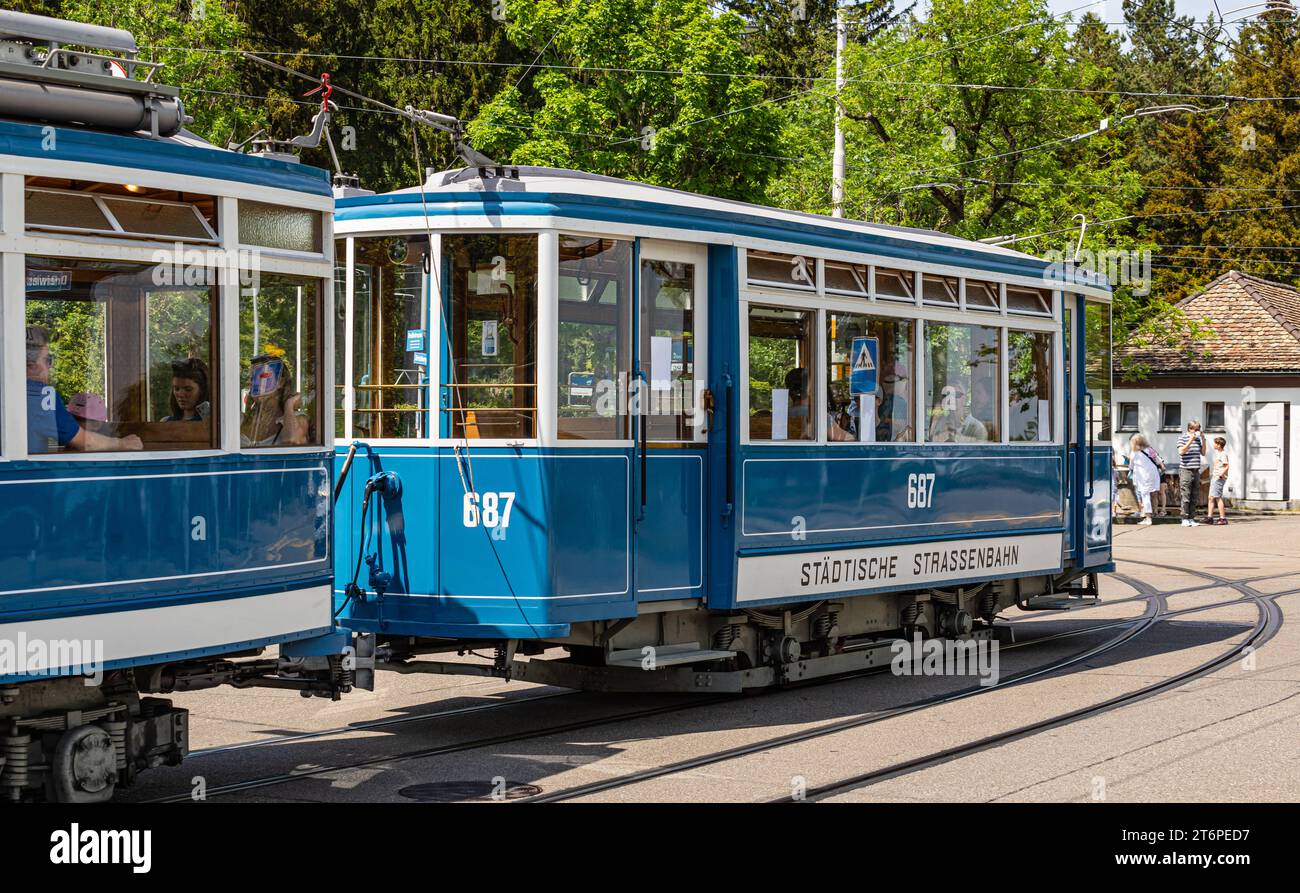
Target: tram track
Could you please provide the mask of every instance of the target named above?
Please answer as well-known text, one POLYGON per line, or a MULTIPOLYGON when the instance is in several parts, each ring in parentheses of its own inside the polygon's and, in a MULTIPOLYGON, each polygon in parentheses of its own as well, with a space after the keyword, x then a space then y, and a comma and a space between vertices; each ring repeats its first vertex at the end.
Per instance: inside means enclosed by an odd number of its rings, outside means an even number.
MULTIPOLYGON (((1242 603, 1244 598, 1170 611, 1166 599, 1185 592, 1216 588, 1233 583, 1213 575, 1199 574, 1212 583, 1161 593, 1142 581, 1132 581, 1139 594, 1119 601, 1145 600, 1150 607, 1140 616, 1003 645, 1004 650, 1117 629, 1124 630, 1108 641, 1051 664, 1011 677, 993 686, 977 686, 944 695, 935 696, 824 727, 649 770, 645 772, 597 783, 601 791, 628 785, 745 755, 741 750, 761 750, 784 745, 786 737, 818 737, 880 721, 1048 675, 1096 657, 1133 640, 1161 620, 1242 603)), ((736 700, 731 696, 693 698, 688 702, 579 720, 517 732, 511 732, 331 765, 317 766, 214 786, 206 791, 209 798, 272 787, 333 773, 472 751, 477 749, 525 741, 716 705, 736 700)), ((424 721, 582 694, 568 691, 492 704, 382 720, 211 749, 199 753, 215 754, 424 721)), ((597 792, 590 785, 533 797, 520 802, 550 802, 574 798, 597 792)), ((837 683, 884 672, 888 668, 877 668, 806 683, 802 687, 837 683)), ((189 792, 151 799, 143 802, 181 802, 191 800, 189 792)), ((1279 574, 1251 579, 1256 581, 1291 575, 1279 574)))
MULTIPOLYGON (((1157 594, 1148 583, 1129 577, 1129 582, 1140 587, 1139 597, 1156 599, 1159 609, 1138 619, 1139 627, 1089 651, 1041 669, 1026 672, 979 690, 968 689, 922 702, 740 746, 625 775, 529 798, 521 802, 561 802, 625 787, 775 749, 799 744, 906 715, 926 707, 955 702, 985 691, 1000 690, 1050 674, 1118 648, 1141 635, 1159 621, 1253 601, 1260 606, 1259 619, 1247 640, 1227 653, 1183 673, 1133 693, 1003 733, 1009 741, 1107 711, 1181 685, 1205 675, 1234 660, 1245 648, 1259 646, 1271 639, 1281 625, 1281 613, 1274 600, 1280 596, 1296 592, 1300 589, 1266 595, 1256 592, 1248 584, 1208 573, 1149 562, 1133 561, 1138 564, 1197 575, 1212 581, 1210 585, 1157 594), (1172 595, 1212 588, 1231 588, 1244 594, 1242 598, 1169 612, 1166 601, 1172 595)), ((895 777, 962 756, 964 747, 972 753, 1005 743, 998 734, 877 771, 895 777)), ((827 796, 826 790, 865 786, 871 781, 858 782, 854 778, 806 791, 807 800, 827 796)), ((1290 572, 1254 578, 1252 582, 1294 575, 1290 572)), ((863 773, 861 778, 871 778, 876 773, 863 773)), ((788 796, 771 802, 789 802, 788 796)))

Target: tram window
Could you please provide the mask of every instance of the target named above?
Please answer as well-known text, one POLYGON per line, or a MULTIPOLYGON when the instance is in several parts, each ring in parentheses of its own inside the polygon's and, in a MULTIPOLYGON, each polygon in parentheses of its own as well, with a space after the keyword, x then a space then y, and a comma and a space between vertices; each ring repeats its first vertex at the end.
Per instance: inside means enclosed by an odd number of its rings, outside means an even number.
POLYGON ((186 270, 185 283, 173 284, 174 266, 31 257, 26 262, 26 365, 28 404, 28 453, 35 455, 70 451, 177 450, 210 449, 217 445, 216 411, 219 388, 214 363, 216 272, 205 268, 186 270))
POLYGON ((641 358, 650 381, 647 440, 657 442, 680 442, 694 440, 695 410, 695 265, 688 263, 644 259, 641 265, 641 358))
POLYGON ((313 445, 322 443, 318 414, 318 304, 320 299, 318 279, 263 274, 252 288, 241 288, 239 320, 240 338, 240 375, 242 411, 239 439, 243 448, 259 448, 313 445))
POLYGON ((341 239, 335 241, 334 300, 334 338, 335 352, 334 375, 334 386, 335 439, 342 439, 346 437, 344 412, 346 395, 346 367, 344 361, 344 352, 346 348, 346 240, 341 239))
POLYGON ((1111 437, 1111 332, 1111 309, 1109 304, 1088 300, 1085 307, 1085 347, 1084 370, 1086 391, 1092 396, 1088 410, 1089 431, 1094 442, 1108 442, 1111 437))
POLYGON ((557 434, 560 439, 614 440, 628 437, 626 408, 631 364, 632 242, 581 236, 560 235, 559 244, 558 379, 557 434))
POLYGON ((954 277, 947 277, 924 275, 922 285, 923 302, 927 304, 957 307, 959 302, 959 286, 958 279, 954 277))
POLYGON ((38 230, 88 232, 105 235, 206 242, 215 242, 217 238, 214 226, 215 199, 209 196, 99 183, 84 184, 51 178, 28 178, 28 187, 25 191, 26 227, 38 230))
POLYGON ((474 439, 507 438, 532 438, 536 436, 536 345, 538 236, 534 235, 483 234, 479 235, 445 235, 442 240, 444 277, 450 284, 449 322, 452 360, 450 376, 442 382, 450 397, 444 411, 451 417, 452 437, 474 439))
POLYGON ((239 240, 243 244, 275 249, 317 253, 322 252, 322 218, 320 212, 271 204, 249 200, 240 200, 238 204, 239 240))
POLYGON ((903 301, 914 304, 915 296, 915 277, 912 272, 892 269, 876 268, 875 273, 875 284, 877 297, 882 299, 903 301))
POLYGON ((827 260, 824 265, 824 273, 825 291, 829 293, 865 297, 868 293, 868 265, 827 260))
POLYGON ((1044 289, 1030 288, 1008 285, 1007 290, 1007 308, 1009 313, 1041 315, 1052 315, 1052 293, 1044 289))
POLYGON ((749 250, 747 254, 747 274, 750 285, 795 289, 805 291, 814 291, 816 287, 816 259, 805 256, 754 250, 749 250))
POLYGON ((1000 440, 998 421, 1000 381, 999 330, 993 327, 926 322, 925 327, 925 361, 928 416, 926 441, 931 442, 953 442, 962 443, 995 442, 1000 440))
POLYGON ((750 305, 748 317, 749 389, 749 430, 751 441, 815 440, 815 414, 814 374, 816 367, 815 338, 815 314, 811 312, 750 305))
POLYGON ((997 283, 974 280, 966 280, 966 309, 972 310, 998 312, 1000 308, 999 287, 997 283))
MULTIPOLYGON (((354 245, 353 340, 353 437, 369 439, 417 439, 427 437, 430 365, 435 345, 429 344, 429 307, 423 270, 428 244, 426 235, 356 239, 354 245)), ((346 344, 339 342, 335 346, 340 355, 346 344)))
POLYGON ((914 323, 909 320, 828 311, 826 316, 828 363, 828 441, 915 442, 913 408, 915 404, 911 374, 913 368, 914 323), (865 348, 872 371, 859 370, 855 378, 854 371, 861 359, 854 354, 865 348))
POLYGON ((1047 442, 1052 440, 1052 392, 1053 382, 1051 362, 1052 336, 1048 333, 1009 330, 1007 334, 1008 393, 1008 439, 1013 442, 1047 442))

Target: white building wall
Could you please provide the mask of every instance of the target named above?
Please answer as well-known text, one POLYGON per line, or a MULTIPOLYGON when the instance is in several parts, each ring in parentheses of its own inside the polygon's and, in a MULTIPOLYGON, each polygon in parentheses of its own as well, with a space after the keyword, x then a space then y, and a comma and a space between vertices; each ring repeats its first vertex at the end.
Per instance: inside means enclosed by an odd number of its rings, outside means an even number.
POLYGON ((1174 471, 1178 465, 1177 442, 1182 431, 1167 432, 1160 430, 1161 403, 1178 402, 1182 405, 1182 430, 1190 419, 1197 418, 1205 426, 1205 403, 1221 401, 1224 405, 1224 431, 1205 430, 1207 453, 1202 464, 1209 465, 1214 457, 1214 437, 1225 436, 1231 464, 1227 494, 1230 498, 1241 500, 1245 492, 1245 464, 1244 459, 1245 425, 1244 406, 1251 393, 1256 404, 1275 401, 1290 403, 1292 407, 1289 432, 1290 501, 1300 500, 1300 432, 1300 388, 1244 388, 1218 387, 1196 388, 1116 388, 1113 392, 1113 446, 1118 455, 1129 456, 1129 439, 1134 432, 1120 430, 1120 403, 1138 403, 1139 429, 1166 461, 1167 470, 1174 471))

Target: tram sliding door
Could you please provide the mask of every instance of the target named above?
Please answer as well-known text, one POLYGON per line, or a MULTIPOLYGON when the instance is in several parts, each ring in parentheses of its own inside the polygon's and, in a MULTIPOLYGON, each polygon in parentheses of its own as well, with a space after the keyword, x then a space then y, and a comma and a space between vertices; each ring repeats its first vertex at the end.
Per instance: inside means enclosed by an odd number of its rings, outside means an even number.
POLYGON ((638 301, 636 315, 636 365, 641 383, 641 408, 636 415, 636 464, 633 471, 637 598, 641 602, 703 597, 704 590, 704 533, 705 457, 708 417, 702 404, 707 364, 706 252, 702 246, 641 239, 638 254, 638 301))

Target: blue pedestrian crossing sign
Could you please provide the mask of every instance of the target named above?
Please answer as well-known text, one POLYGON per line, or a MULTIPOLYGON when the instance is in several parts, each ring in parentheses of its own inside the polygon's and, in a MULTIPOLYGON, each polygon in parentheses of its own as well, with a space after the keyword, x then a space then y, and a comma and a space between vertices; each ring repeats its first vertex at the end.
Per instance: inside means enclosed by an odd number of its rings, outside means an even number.
POLYGON ((853 339, 850 357, 850 391, 853 396, 874 393, 877 388, 879 348, 879 339, 874 337, 859 337, 853 339))

